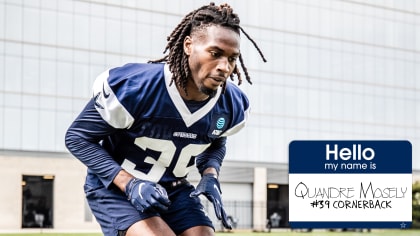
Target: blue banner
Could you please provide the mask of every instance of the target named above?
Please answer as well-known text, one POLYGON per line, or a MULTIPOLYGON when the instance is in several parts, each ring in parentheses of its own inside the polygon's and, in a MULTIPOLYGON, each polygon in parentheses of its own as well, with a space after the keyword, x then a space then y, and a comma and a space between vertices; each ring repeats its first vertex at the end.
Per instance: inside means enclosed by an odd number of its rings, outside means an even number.
POLYGON ((410 141, 354 141, 294 141, 289 144, 289 173, 382 173, 412 173, 412 147, 410 141))

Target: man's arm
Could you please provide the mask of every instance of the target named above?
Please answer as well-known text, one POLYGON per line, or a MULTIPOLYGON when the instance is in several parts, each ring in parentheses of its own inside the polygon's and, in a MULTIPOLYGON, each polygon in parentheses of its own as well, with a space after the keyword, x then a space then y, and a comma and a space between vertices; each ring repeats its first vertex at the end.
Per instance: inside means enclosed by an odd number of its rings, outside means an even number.
POLYGON ((212 175, 216 178, 218 178, 218 173, 216 169, 212 167, 210 167, 208 168, 203 171, 203 175, 210 174, 208 175, 212 175))
POLYGON ((224 209, 222 200, 221 195, 220 184, 218 180, 216 170, 213 168, 208 168, 204 172, 200 181, 195 190, 189 195, 192 197, 197 197, 202 194, 213 204, 216 216, 220 220, 221 220, 225 228, 232 229, 232 227, 229 221, 226 213, 224 209))
POLYGON ((232 229, 232 227, 228 221, 226 212, 223 207, 221 196, 220 184, 218 180, 218 177, 221 165, 225 155, 226 149, 225 145, 226 143, 226 138, 224 137, 218 139, 212 143, 210 147, 206 149, 206 151, 198 156, 196 161, 198 169, 202 177, 194 192, 191 193, 191 197, 197 197, 202 194, 213 204, 216 216, 220 221, 221 219, 225 228, 232 229))
POLYGON ((142 211, 154 210, 159 209, 166 210, 170 203, 166 191, 159 185, 149 181, 138 179, 123 169, 99 143, 103 139, 117 130, 106 123, 95 109, 93 100, 91 100, 79 116, 72 124, 68 130, 65 137, 66 145, 70 152, 89 168, 89 170, 96 174, 105 186, 109 187, 112 183, 127 195, 128 200, 135 206, 137 210, 142 211))
POLYGON ((84 164, 94 173, 99 177, 103 184, 107 187, 111 185, 114 179, 122 169, 121 167, 99 143, 102 140, 107 136, 115 131, 116 129, 107 124, 96 110, 94 106, 95 101, 92 99, 86 106, 81 113, 71 125, 68 129, 65 136, 65 144, 69 151, 84 164))
POLYGON ((226 137, 223 137, 216 139, 205 151, 196 158, 196 165, 199 172, 202 176, 204 173, 204 171, 209 171, 208 168, 212 169, 216 172, 217 176, 219 172, 224 158, 226 153, 226 137))

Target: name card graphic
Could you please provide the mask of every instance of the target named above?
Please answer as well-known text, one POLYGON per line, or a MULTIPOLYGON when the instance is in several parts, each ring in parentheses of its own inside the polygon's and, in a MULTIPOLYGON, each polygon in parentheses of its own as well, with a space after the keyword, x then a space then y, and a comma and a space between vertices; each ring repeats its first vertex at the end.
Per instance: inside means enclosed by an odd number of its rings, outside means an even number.
POLYGON ((351 140, 309 141, 294 141, 289 144, 289 223, 292 228, 410 228, 412 221, 412 147, 410 142, 405 140, 387 141, 371 141, 351 140))

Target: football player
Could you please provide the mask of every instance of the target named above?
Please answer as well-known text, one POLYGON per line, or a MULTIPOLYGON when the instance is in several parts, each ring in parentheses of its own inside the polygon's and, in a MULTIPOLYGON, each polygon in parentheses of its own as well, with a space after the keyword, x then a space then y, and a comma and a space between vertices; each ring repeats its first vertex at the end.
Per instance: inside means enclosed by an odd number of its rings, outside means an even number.
POLYGON ((247 97, 235 84, 228 80, 236 74, 240 85, 241 78, 237 63, 239 59, 248 82, 250 80, 240 53, 240 32, 244 33, 257 49, 265 62, 264 56, 253 40, 240 27, 238 17, 227 4, 217 6, 212 3, 187 14, 170 35, 166 49, 170 52, 161 59, 147 63, 133 63, 108 70, 99 75, 93 84, 93 97, 68 129, 65 138, 66 145, 70 152, 88 167, 88 171, 84 188, 89 205, 104 234, 108 236, 125 235, 162 235, 203 236, 214 235, 214 227, 205 212, 198 196, 204 194, 213 204, 216 215, 226 228, 231 228, 222 204, 221 193, 218 177, 226 148, 226 137, 239 131, 245 124, 249 111, 249 103, 247 97), (186 178, 194 163, 202 177, 197 187, 192 186, 186 178))

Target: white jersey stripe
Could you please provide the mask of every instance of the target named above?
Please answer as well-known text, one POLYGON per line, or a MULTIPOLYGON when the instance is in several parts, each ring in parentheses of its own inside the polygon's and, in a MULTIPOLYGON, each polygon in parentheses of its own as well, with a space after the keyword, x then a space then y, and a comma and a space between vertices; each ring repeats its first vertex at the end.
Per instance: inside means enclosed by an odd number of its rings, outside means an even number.
POLYGON ((134 119, 131 115, 125 108, 118 100, 116 96, 108 84, 109 70, 107 70, 99 75, 96 79, 93 86, 93 94, 95 101, 95 106, 96 110, 100 113, 101 117, 110 125, 115 128, 121 129, 125 128, 129 128, 133 123, 134 119))
POLYGON ((222 88, 219 88, 215 96, 208 101, 205 105, 195 112, 191 113, 185 103, 175 85, 170 86, 172 75, 169 69, 169 65, 165 64, 164 72, 165 78, 165 84, 167 88, 169 95, 175 106, 178 111, 182 117, 187 127, 189 127, 202 118, 212 109, 218 100, 221 94, 222 88))

